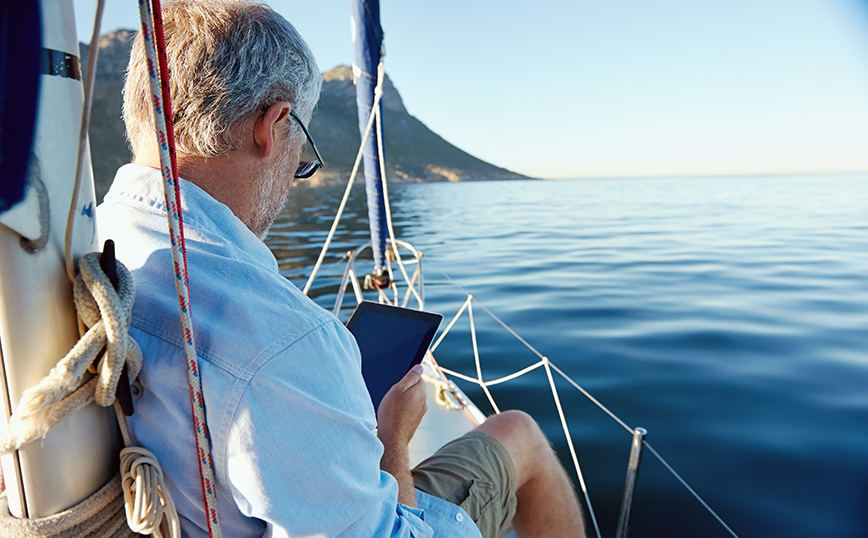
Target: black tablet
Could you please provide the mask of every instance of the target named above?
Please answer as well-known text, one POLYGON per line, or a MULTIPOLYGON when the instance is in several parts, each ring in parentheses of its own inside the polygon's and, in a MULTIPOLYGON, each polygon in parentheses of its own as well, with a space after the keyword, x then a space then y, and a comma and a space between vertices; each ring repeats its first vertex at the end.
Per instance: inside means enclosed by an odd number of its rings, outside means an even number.
POLYGON ((362 373, 376 411, 387 391, 416 364, 421 362, 442 319, 442 315, 434 313, 414 310, 364 301, 358 305, 347 325, 359 345, 362 361, 362 373))

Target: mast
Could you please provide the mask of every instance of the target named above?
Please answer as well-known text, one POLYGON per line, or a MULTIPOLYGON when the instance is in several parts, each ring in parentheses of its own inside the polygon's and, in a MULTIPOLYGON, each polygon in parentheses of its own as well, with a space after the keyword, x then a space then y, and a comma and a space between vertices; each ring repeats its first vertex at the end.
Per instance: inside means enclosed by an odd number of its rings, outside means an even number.
MULTIPOLYGON (((356 86, 357 104, 360 132, 363 138, 373 107, 378 76, 378 68, 383 51, 383 32, 380 22, 379 0, 352 0, 352 27, 355 56, 353 70, 356 86)), ((377 114, 376 122, 364 145, 364 168, 374 264, 373 278, 381 283, 387 283, 385 253, 387 226, 382 181, 385 170, 381 170, 379 158, 380 152, 376 133, 381 127, 382 114, 377 114)))
MULTIPOLYGON (((41 12, 42 40, 37 44, 37 59, 42 58, 37 97, 39 106, 34 129, 32 152, 28 149, 29 165, 24 199, 9 210, 0 211, 0 428, 1 432, 26 390, 38 383, 79 340, 71 283, 66 274, 64 259, 66 226, 75 178, 84 96, 72 0, 33 0, 41 12)), ((51 430, 42 440, 0 457, 10 510, 15 517, 39 518, 55 514, 84 500, 106 484, 117 471, 116 462, 119 443, 113 411, 91 404, 51 430)), ((83 165, 83 184, 75 211, 75 231, 70 249, 76 262, 83 254, 96 250, 99 243, 94 215, 95 199, 88 148, 83 165)), ((6 14, 19 2, 3 3, 6 14)), ((15 132, 13 126, 4 122, 1 130, 15 132)), ((20 18, 12 23, 23 26, 26 21, 20 18)))

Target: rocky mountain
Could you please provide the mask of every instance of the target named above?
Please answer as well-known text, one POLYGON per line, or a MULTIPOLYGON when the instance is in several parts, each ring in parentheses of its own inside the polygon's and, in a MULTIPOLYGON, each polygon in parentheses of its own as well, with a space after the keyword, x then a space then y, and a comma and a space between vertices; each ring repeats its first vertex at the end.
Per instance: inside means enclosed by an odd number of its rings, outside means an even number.
MULTIPOLYGON (((407 111, 397 90, 386 75, 383 100, 384 141, 388 180, 393 183, 440 181, 463 181, 501 179, 526 179, 526 177, 483 161, 450 144, 407 111)), ((121 113, 123 79, 133 32, 122 30, 101 36, 99 44, 100 50, 90 129, 91 150, 98 200, 107 191, 116 170, 130 159, 121 113)), ((347 66, 339 66, 325 73, 322 95, 309 129, 327 165, 309 180, 299 184, 311 186, 345 184, 351 171, 360 143, 352 70, 347 66)), ((82 66, 86 64, 88 45, 81 44, 82 66)))

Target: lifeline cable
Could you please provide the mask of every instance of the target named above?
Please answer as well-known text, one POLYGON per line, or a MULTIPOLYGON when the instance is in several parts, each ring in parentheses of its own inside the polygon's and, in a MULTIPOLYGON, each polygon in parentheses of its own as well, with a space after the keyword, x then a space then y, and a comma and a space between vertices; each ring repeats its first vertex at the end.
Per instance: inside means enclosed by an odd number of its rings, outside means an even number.
POLYGON ((205 417, 205 410, 194 339, 189 298, 189 285, 180 198, 180 190, 175 153, 175 143, 172 119, 168 64, 165 49, 160 0, 153 0, 153 13, 147 0, 139 0, 142 30, 148 62, 151 92, 165 194, 175 276, 175 282, 183 331, 191 401, 191 407, 207 526, 211 538, 222 537, 217 510, 216 487, 214 479, 213 461, 210 451, 210 437, 205 417), (154 69, 155 65, 159 68, 159 78, 154 69))
MULTIPOLYGON (((490 381, 483 381, 481 372, 472 311, 473 296, 433 263, 430 259, 425 259, 453 285, 468 296, 467 300, 431 348, 433 352, 465 309, 469 309, 474 355, 477 368, 477 379, 439 366, 442 372, 475 384, 481 387, 495 411, 500 412, 487 387, 513 379, 540 367, 544 367, 562 423, 573 461, 597 535, 601 536, 599 528, 576 456, 568 426, 561 407, 551 370, 554 370, 626 430, 632 434, 633 429, 567 375, 485 306, 477 300, 477 304, 502 327, 533 353, 539 357, 540 361, 512 374, 490 381)), ((379 101, 382 94, 381 87, 383 76, 383 65, 381 61, 379 68, 378 86, 375 90, 375 99, 359 152, 343 198, 332 226, 318 259, 303 289, 303 293, 307 295, 318 272, 341 218, 360 162, 365 141, 370 133, 375 117, 379 120, 379 101)), ((379 155, 386 208, 387 224, 396 259, 406 281, 410 281, 400 257, 392 226, 385 172, 385 163, 382 147, 382 133, 378 120, 376 133, 380 148, 379 155)), ((675 477, 730 534, 737 538, 736 534, 717 514, 645 440, 645 445, 675 477)), ((340 286, 339 298, 334 310, 336 316, 342 302, 342 296, 346 283, 345 279, 340 286)), ((423 299, 410 284, 408 295, 412 292, 420 302, 420 308, 423 308, 423 299)), ((383 290, 377 287, 378 293, 385 298, 383 290)), ((354 289, 357 283, 353 280, 354 289)))
MULTIPOLYGON (((558 400, 557 391, 549 369, 552 369, 626 430, 632 434, 634 430, 548 359, 481 303, 427 257, 427 262, 439 272, 454 286, 467 295, 467 299, 431 348, 432 353, 456 322, 458 318, 466 309, 472 321, 472 309, 471 304, 474 300, 482 309, 529 350, 540 357, 540 361, 517 372, 492 381, 483 381, 479 370, 477 367, 477 379, 439 366, 442 372, 478 385, 484 389, 489 386, 500 383, 536 369, 541 365, 545 367, 548 378, 574 462, 577 473, 581 474, 575 454, 567 424, 558 400)), ((735 538, 739 537, 709 505, 646 440, 642 443, 688 491, 725 530, 735 538)), ((599 537, 600 532, 592 512, 591 516, 599 537)), ((583 484, 586 500, 590 508, 590 501, 583 484)), ((474 335, 475 331, 471 320, 471 334, 474 335)), ((579 480, 583 483, 581 475, 579 480)))
MULTIPOLYGON (((437 365, 437 369, 443 373, 480 386, 483 390, 487 387, 508 381, 542 367, 546 371, 550 387, 554 393, 556 389, 550 370, 555 371, 594 404, 627 431, 632 434, 634 430, 580 385, 572 379, 539 351, 535 348, 435 264, 429 257, 424 260, 445 277, 446 280, 466 295, 467 299, 441 334, 431 347, 430 352, 435 351, 462 313, 470 308, 470 304, 474 301, 496 322, 541 360, 517 372, 489 381, 482 380, 480 371, 478 369, 476 378, 437 365)), ((709 505, 651 446, 648 441, 642 442, 664 466, 688 491, 717 522, 733 537, 739 537, 709 505)), ((342 291, 346 284, 346 272, 339 288, 339 295, 334 312, 336 316, 342 302, 342 291)), ((567 438, 571 440, 565 418, 560 417, 567 438)), ((587 489, 582 487, 586 502, 590 505, 587 489)), ((581 473, 577 465, 577 460, 574 456, 574 464, 577 474, 581 473)), ((595 519, 594 526, 599 536, 599 528, 595 519)), ((312 282, 311 277, 307 284, 308 288, 312 282)), ((357 283, 355 279, 351 281, 355 287, 357 283)), ((471 334, 476 334, 473 328, 471 334)), ((333 225, 333 231, 337 227, 333 225)), ((352 263, 352 256, 349 263, 352 263)))

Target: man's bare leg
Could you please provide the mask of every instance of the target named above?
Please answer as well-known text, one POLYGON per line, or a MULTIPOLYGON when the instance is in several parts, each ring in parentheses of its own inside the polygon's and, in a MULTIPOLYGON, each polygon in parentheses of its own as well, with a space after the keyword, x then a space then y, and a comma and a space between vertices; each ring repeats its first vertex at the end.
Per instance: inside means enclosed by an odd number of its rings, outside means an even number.
POLYGON ((508 411, 491 417, 477 429, 497 439, 506 449, 512 458, 517 476, 517 512, 512 524, 520 537, 574 538, 585 536, 582 512, 573 486, 547 439, 534 420, 528 415, 519 411, 508 411))

